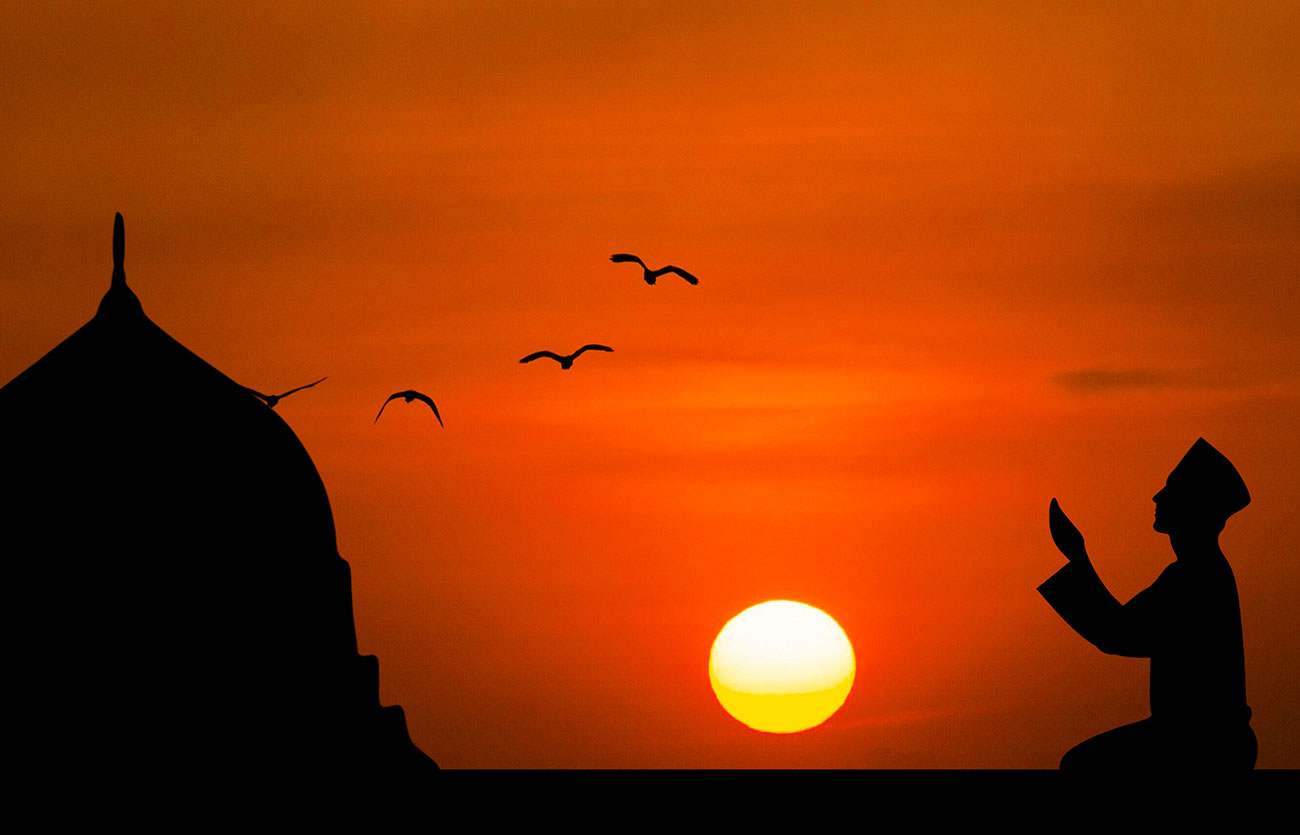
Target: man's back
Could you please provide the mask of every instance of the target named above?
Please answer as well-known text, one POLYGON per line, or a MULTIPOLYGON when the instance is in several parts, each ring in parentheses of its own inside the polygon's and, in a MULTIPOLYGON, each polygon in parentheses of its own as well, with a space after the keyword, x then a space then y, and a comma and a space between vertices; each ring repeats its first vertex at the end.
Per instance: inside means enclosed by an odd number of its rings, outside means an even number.
POLYGON ((1146 594, 1152 596, 1151 708, 1153 717, 1176 722, 1239 724, 1249 719, 1246 701, 1243 642, 1238 594, 1234 575, 1225 557, 1193 562, 1180 560, 1167 567, 1151 587, 1138 595, 1130 605, 1146 594))

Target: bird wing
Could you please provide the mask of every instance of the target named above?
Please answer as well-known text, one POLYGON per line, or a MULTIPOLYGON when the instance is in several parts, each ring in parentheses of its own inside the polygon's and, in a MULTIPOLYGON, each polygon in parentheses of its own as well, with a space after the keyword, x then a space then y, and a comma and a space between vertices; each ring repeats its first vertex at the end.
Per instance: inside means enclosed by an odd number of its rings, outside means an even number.
POLYGON ((610 260, 615 263, 632 262, 639 264, 644 268, 646 268, 644 262, 637 256, 631 254, 619 253, 610 256, 610 260))
POLYGON ((558 355, 550 351, 539 351, 523 358, 518 362, 523 363, 527 363, 540 358, 546 357, 560 362, 562 358, 558 355))
POLYGON ((441 427, 444 425, 434 401, 428 396, 418 392, 411 392, 414 398, 426 403, 432 410, 441 427))
POLYGON ((278 396, 281 399, 298 391, 312 387, 328 378, 323 376, 322 378, 312 383, 297 387, 286 392, 278 396))
POLYGON ((584 352, 588 350, 596 350, 608 352, 612 352, 614 350, 607 346, 596 344, 586 344, 572 355, 575 359, 584 352))
POLYGON ((387 404, 393 400, 398 398, 402 398, 405 396, 405 392, 398 392, 390 395, 381 407, 375 419, 376 424, 387 404))
POLYGON ((269 396, 247 387, 243 387, 246 391, 265 402, 269 402, 271 398, 269 396))
POLYGON ((668 273, 673 273, 677 274, 683 278, 689 283, 696 286, 699 282, 698 278, 681 268, 670 265, 662 268, 661 272, 668 273))

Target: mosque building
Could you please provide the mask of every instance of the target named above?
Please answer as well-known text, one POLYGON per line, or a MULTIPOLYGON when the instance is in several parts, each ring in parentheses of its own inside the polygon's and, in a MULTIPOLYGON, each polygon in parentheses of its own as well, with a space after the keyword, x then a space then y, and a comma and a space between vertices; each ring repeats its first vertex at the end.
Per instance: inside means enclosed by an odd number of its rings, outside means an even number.
POLYGON ((339 556, 330 504, 321 477, 301 442, 275 411, 172 338, 150 320, 124 278, 124 228, 119 214, 115 228, 112 284, 92 319, 0 390, 0 551, 6 564, 10 651, 8 743, 11 763, 27 763, 29 781, 131 785, 413 785, 438 767, 411 742, 401 707, 379 705, 377 658, 358 654, 348 563, 339 556))

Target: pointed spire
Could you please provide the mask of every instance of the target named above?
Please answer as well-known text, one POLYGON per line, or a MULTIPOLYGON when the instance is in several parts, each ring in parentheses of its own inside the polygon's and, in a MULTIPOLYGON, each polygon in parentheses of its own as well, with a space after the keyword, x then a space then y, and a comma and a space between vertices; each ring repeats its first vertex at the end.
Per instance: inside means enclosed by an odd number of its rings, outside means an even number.
POLYGON ((96 315, 120 316, 135 313, 143 314, 139 300, 127 285, 124 269, 124 253, 125 245, 124 222, 121 213, 116 213, 114 222, 113 243, 113 254, 114 266, 109 290, 102 299, 96 315))
POLYGON ((113 252, 114 268, 111 281, 111 288, 125 285, 126 280, 123 266, 125 241, 124 230, 124 221, 120 212, 115 215, 113 238, 113 252))

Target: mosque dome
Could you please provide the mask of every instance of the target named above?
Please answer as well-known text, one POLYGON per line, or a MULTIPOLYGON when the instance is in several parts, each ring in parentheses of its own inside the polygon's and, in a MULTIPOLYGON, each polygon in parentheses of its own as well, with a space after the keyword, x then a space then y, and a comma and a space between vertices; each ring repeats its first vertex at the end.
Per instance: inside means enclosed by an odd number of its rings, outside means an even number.
POLYGON ((333 519, 323 482, 303 445, 275 411, 169 336, 146 316, 123 271, 124 237, 120 214, 114 228, 114 272, 109 290, 91 320, 0 390, 0 541, 8 564, 11 620, 23 684, 14 695, 18 729, 10 733, 14 763, 27 759, 55 779, 239 783, 333 780, 350 784, 411 780, 437 768, 410 740, 402 709, 378 704, 378 660, 358 655, 348 565, 337 552, 333 519))

